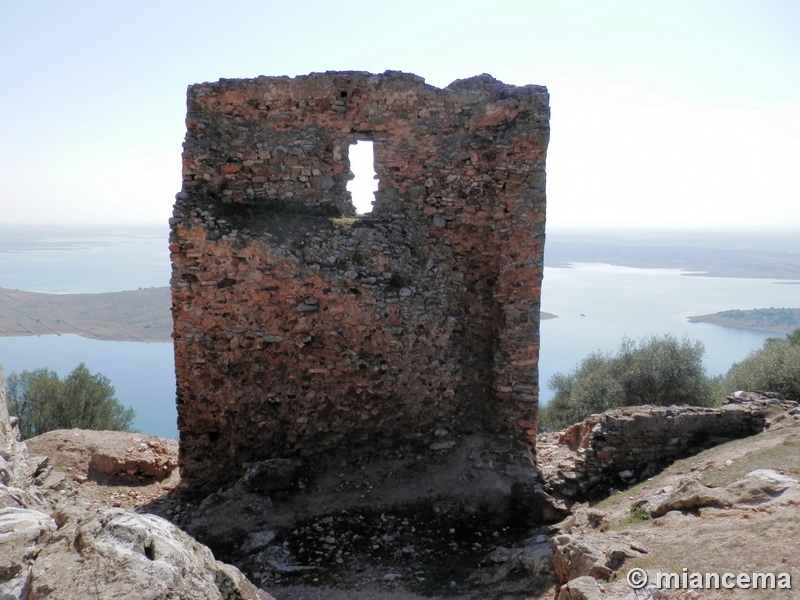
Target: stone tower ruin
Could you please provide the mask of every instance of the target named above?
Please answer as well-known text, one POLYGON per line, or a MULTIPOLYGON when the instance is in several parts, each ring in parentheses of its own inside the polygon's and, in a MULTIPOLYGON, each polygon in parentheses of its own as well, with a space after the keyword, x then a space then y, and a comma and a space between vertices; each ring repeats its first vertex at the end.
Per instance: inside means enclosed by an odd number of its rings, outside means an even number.
POLYGON ((279 457, 322 464, 388 449, 416 452, 442 448, 435 435, 486 432, 528 443, 537 426, 539 315, 545 216, 545 159, 549 136, 548 92, 541 86, 509 86, 487 75, 457 81, 442 90, 426 84, 422 78, 404 73, 329 72, 298 77, 263 77, 198 84, 189 88, 182 191, 177 195, 170 239, 177 390, 182 474, 190 486, 209 489, 236 478, 252 462, 279 457), (347 148, 357 140, 372 140, 379 187, 371 213, 357 217, 346 184, 351 177, 347 148))

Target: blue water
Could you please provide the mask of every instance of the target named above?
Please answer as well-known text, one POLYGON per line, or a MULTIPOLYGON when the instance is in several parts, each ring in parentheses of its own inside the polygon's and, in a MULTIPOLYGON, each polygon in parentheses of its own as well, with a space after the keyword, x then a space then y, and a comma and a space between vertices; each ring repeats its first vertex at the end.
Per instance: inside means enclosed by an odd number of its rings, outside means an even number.
MULTIPOLYGON (((541 354, 540 361, 541 401, 546 402, 553 396, 546 383, 554 372, 572 370, 584 356, 595 350, 614 351, 623 336, 635 338, 650 334, 688 335, 706 345, 706 370, 711 374, 722 374, 734 363, 762 345, 764 339, 775 334, 703 324, 690 324, 685 317, 733 309, 800 306, 800 286, 776 285, 768 280, 699 277, 686 275, 675 269, 639 269, 596 264, 577 264, 570 268, 545 268, 541 310, 560 316, 541 323, 541 354)), ((0 287, 54 293, 107 292, 168 285, 169 264, 166 228, 120 228, 116 231, 82 230, 13 230, 0 228, 0 287)), ((175 399, 174 361, 171 344, 95 341, 76 336, 64 335, 21 338, 0 338, 0 363, 4 363, 6 373, 47 366, 64 376, 80 362, 85 362, 91 372, 107 375, 115 387, 118 399, 138 412, 134 426, 145 433, 177 438, 175 399)))
POLYGON ((170 269, 168 246, 168 227, 54 228, 17 228, 0 227, 0 287, 36 292, 59 293, 93 293, 121 291, 169 285, 170 269))
POLYGON ((770 280, 689 276, 676 269, 645 269, 584 263, 568 268, 545 268, 542 292, 542 310, 560 317, 541 322, 540 379, 542 389, 541 400, 546 403, 553 395, 545 384, 555 371, 571 371, 581 359, 594 350, 613 351, 618 347, 622 337, 638 338, 649 334, 660 335, 667 333, 680 337, 686 335, 703 343, 706 349, 705 362, 707 372, 712 375, 725 373, 733 363, 742 360, 749 352, 762 346, 764 339, 782 335, 687 321, 687 316, 709 314, 725 310, 800 306, 800 285, 777 285, 770 280))
POLYGON ((0 360, 7 375, 13 371, 29 370, 45 366, 55 370, 63 378, 82 361, 92 373, 100 373, 109 378, 115 389, 117 399, 123 404, 134 408, 137 416, 132 426, 142 432, 168 438, 177 438, 177 413, 175 405, 175 382, 173 349, 171 343, 146 343, 103 341, 93 340, 74 335, 51 335, 26 337, 0 338, 0 360))
MULTIPOLYGON (((0 287, 50 293, 96 293, 165 286, 169 285, 170 269, 166 227, 71 228, 0 228, 0 287)), ((0 361, 6 373, 48 366, 64 377, 82 361, 92 373, 101 373, 110 379, 119 402, 136 410, 134 427, 145 433, 177 439, 173 344, 99 341, 72 335, 51 336, 0 338, 0 361)))

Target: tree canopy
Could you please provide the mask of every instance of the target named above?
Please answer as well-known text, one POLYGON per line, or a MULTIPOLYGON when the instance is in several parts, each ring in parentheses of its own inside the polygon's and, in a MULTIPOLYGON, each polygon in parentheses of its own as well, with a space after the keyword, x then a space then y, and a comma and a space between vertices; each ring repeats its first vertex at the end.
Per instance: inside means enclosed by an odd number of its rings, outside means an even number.
POLYGON ((591 414, 619 407, 648 404, 665 406, 686 404, 704 406, 713 405, 717 381, 706 376, 703 360, 705 350, 702 343, 684 338, 680 340, 669 334, 662 336, 648 336, 637 341, 624 337, 619 348, 615 353, 592 352, 570 373, 556 372, 547 383, 555 392, 554 398, 540 410, 539 419, 541 428, 552 430, 560 429, 582 420, 591 414))
POLYGON ((800 401, 800 328, 795 330, 784 339, 770 338, 765 341, 761 349, 753 351, 742 361, 733 365, 725 377, 722 384, 725 394, 738 390, 752 390, 776 392, 788 399, 800 401))
POLYGON ((131 431, 131 425, 135 417, 135 411, 122 405, 115 396, 115 391, 108 378, 100 374, 91 374, 82 362, 64 378, 60 379, 56 372, 47 368, 41 368, 30 371, 14 372, 9 375, 6 382, 7 398, 9 413, 18 417, 21 437, 25 439, 53 430, 75 428, 85 429, 131 431))

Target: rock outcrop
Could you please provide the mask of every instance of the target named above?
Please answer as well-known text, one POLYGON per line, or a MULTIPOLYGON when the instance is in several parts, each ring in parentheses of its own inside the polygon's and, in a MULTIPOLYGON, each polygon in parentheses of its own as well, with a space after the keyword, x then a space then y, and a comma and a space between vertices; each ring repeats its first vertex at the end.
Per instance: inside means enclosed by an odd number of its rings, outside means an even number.
POLYGON ((609 580, 620 567, 629 559, 639 557, 648 553, 648 549, 626 536, 611 533, 581 535, 563 534, 552 537, 553 567, 556 575, 561 583, 566 583, 583 576, 589 576, 595 579, 609 580))
POLYGON ((603 600, 607 598, 611 600, 605 593, 598 583, 596 579, 590 576, 581 576, 570 581, 565 585, 561 587, 557 600, 603 600))
POLYGON ((329 72, 293 78, 271 77, 200 84, 189 87, 182 190, 176 200, 170 240, 181 464, 185 484, 207 492, 239 479, 249 464, 276 458, 295 459, 319 471, 379 452, 430 454, 452 445, 435 433, 491 433, 532 445, 537 420, 539 313, 545 214, 545 158, 549 136, 548 93, 540 86, 511 86, 485 75, 457 81, 442 90, 426 84, 421 77, 402 73, 329 72), (357 140, 373 140, 379 187, 372 213, 356 217, 346 184, 351 177, 347 147, 357 140))
POLYGON ((25 487, 31 483, 31 476, 30 467, 27 460, 28 456, 27 447, 19 441, 19 433, 17 417, 9 415, 6 400, 5 382, 2 365, 0 365, 0 485, 10 487, 25 487))
MULTIPOLYGON (((232 600, 271 600, 271 596, 253 585, 239 570, 216 560, 210 551, 170 522, 159 517, 83 501, 71 489, 71 485, 87 479, 85 474, 72 481, 47 466, 48 460, 42 456, 29 458, 26 444, 20 442, 13 417, 9 417, 5 400, 5 386, 0 366, 0 531, 0 597, 4 600, 70 600, 78 598, 157 600, 168 598, 232 600)), ((115 477, 132 477, 135 483, 141 483, 140 476, 153 479, 165 475, 163 461, 155 459, 153 450, 168 442, 153 438, 143 447, 122 449, 119 457, 111 444, 105 451, 87 451, 86 472, 93 468, 115 477)), ((129 442, 131 434, 118 434, 117 444, 129 442)), ((62 436, 71 432, 53 432, 50 438, 62 436)), ((111 432, 89 432, 96 437, 111 432)))
POLYGON ((646 499, 639 504, 651 518, 661 517, 672 511, 695 511, 701 508, 744 508, 775 501, 793 502, 800 505, 800 483, 795 479, 769 469, 757 469, 749 473, 744 477, 725 487, 713 487, 705 485, 694 478, 688 476, 676 487, 671 486, 655 496, 646 499))
POLYGON ((32 599, 60 599, 89 597, 138 600, 177 597, 193 600, 219 599, 224 600, 266 600, 272 597, 252 585, 236 568, 216 561, 210 550, 167 521, 152 515, 142 515, 118 508, 95 508, 71 505, 57 510, 54 515, 54 524, 36 542, 38 551, 28 575, 32 599))

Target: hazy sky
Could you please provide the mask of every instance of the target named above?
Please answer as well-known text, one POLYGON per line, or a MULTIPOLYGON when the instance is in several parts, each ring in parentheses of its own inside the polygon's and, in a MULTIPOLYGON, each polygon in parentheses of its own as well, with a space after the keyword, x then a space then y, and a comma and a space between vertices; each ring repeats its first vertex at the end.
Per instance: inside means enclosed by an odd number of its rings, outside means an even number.
POLYGON ((180 152, 184 131, 186 85, 225 78, 302 74, 327 70, 404 71, 416 73, 438 87, 485 71, 510 84, 546 84, 551 92, 552 129, 548 163, 548 223, 552 226, 655 226, 800 225, 800 0, 551 0, 437 2, 433 0, 386 3, 372 1, 103 1, 0 0, 0 207, 4 224, 106 222, 165 223, 180 185, 180 152))

